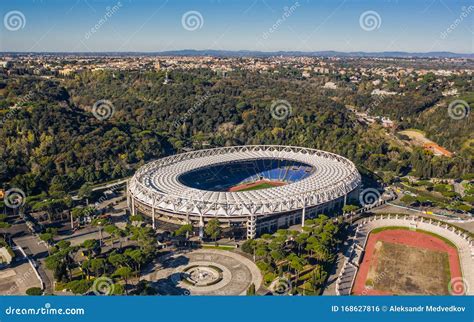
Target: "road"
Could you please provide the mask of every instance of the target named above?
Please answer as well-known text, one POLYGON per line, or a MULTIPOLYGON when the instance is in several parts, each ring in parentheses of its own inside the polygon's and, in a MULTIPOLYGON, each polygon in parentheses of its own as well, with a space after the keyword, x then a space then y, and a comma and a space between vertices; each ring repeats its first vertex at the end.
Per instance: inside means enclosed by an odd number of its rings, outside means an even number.
MULTIPOLYGON (((95 186, 90 190, 94 191, 102 190, 114 187, 118 185, 124 184, 132 177, 128 177, 120 180, 102 184, 95 186)), ((77 200, 79 199, 77 195, 78 191, 70 191, 72 192, 68 192, 72 195, 72 199, 77 200)))
POLYGON ((52 272, 46 270, 44 262, 48 254, 48 249, 45 244, 36 236, 31 233, 25 223, 20 221, 12 227, 15 232, 20 230, 23 232, 20 234, 16 233, 16 237, 12 238, 13 242, 24 250, 27 256, 31 258, 33 262, 37 263, 36 267, 40 276, 43 280, 45 288, 45 293, 49 294, 53 293, 53 282, 54 280, 52 272))

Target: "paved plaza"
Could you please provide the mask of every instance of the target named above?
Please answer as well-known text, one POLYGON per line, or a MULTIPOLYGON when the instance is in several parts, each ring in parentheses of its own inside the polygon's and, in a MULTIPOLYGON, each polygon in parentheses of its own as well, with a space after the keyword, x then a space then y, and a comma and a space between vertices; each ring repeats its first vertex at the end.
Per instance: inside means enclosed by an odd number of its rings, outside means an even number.
POLYGON ((10 266, 6 268, 0 269, 0 295, 25 295, 28 288, 35 287, 41 287, 41 283, 36 274, 33 268, 27 260, 21 258, 21 254, 18 253, 16 259, 10 266))
POLYGON ((247 290, 251 283, 255 284, 257 291, 263 281, 259 270, 253 262, 246 258, 234 252, 210 249, 201 249, 186 253, 174 253, 161 259, 159 264, 154 267, 153 271, 144 276, 145 279, 151 281, 157 289, 159 294, 166 295, 245 295, 247 290))

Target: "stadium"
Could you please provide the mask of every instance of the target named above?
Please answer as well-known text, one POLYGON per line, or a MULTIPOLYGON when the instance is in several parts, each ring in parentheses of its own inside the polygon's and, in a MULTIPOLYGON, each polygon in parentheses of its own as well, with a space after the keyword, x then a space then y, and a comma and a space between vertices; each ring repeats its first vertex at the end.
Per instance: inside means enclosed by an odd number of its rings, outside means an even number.
POLYGON ((361 176, 352 162, 338 155, 323 151, 301 147, 252 145, 253 146, 235 146, 194 151, 166 157, 149 163, 140 168, 127 184, 127 202, 132 214, 141 213, 152 218, 153 227, 157 220, 179 224, 191 223, 196 227, 200 227, 200 236, 206 222, 214 218, 218 219, 223 228, 245 229, 247 238, 253 238, 260 234, 297 224, 323 213, 328 215, 342 208, 349 200, 358 198, 361 176))

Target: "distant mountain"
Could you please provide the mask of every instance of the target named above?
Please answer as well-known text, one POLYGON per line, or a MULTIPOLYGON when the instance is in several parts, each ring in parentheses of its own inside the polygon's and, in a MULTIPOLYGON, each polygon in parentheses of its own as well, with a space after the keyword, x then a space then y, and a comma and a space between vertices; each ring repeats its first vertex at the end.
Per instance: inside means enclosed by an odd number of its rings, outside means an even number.
POLYGON ((215 50, 195 50, 189 49, 187 50, 180 50, 151 53, 150 54, 162 55, 187 56, 205 56, 228 57, 259 57, 282 56, 300 56, 323 57, 387 57, 408 58, 412 57, 419 58, 474 58, 474 53, 470 54, 464 54, 448 52, 432 52, 420 53, 398 52, 349 52, 327 51, 315 51, 311 52, 293 51, 284 51, 266 52, 242 50, 237 51, 215 50))
MULTIPOLYGON (((282 56, 287 57, 291 56, 302 57, 306 56, 313 57, 355 57, 408 58, 474 58, 474 53, 432 52, 427 52, 423 53, 415 52, 414 53, 397 51, 383 52, 364 52, 360 51, 354 52, 324 51, 314 51, 310 52, 294 51, 278 51, 268 52, 244 50, 233 51, 227 50, 203 50, 185 49, 183 50, 178 50, 155 52, 37 52, 29 54, 36 55, 46 54, 57 55, 72 55, 95 56, 203 56, 226 57, 263 57, 282 56)), ((23 52, 5 52, 0 54, 24 55, 29 53, 23 52)))

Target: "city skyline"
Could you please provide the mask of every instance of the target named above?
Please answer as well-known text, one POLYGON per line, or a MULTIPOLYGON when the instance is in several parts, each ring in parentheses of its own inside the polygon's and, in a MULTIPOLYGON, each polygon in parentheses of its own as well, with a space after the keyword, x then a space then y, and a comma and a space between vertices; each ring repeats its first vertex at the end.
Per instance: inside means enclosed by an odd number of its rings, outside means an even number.
POLYGON ((385 2, 367 1, 358 2, 350 1, 271 1, 193 1, 182 3, 167 1, 27 1, 19 4, 9 0, 1 5, 2 21, 0 43, 0 51, 5 52, 156 52, 191 49, 202 50, 243 50, 267 52, 282 51, 310 52, 314 51, 365 52, 440 52, 444 51, 465 54, 473 53, 474 7, 467 1, 444 2, 440 1, 419 1, 412 3, 405 1, 389 1, 385 2))

